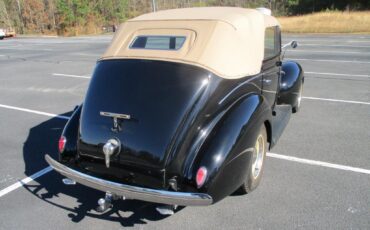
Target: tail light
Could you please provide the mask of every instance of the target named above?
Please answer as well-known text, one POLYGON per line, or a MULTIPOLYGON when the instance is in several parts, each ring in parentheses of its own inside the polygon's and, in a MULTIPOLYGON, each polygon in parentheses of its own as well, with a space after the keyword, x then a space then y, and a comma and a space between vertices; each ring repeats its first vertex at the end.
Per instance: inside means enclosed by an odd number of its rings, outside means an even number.
POLYGON ((202 187, 207 177, 207 169, 204 167, 200 167, 197 172, 196 176, 196 180, 197 186, 198 188, 202 187))
POLYGON ((58 143, 58 148, 60 153, 62 153, 64 150, 67 140, 64 136, 61 136, 58 143))

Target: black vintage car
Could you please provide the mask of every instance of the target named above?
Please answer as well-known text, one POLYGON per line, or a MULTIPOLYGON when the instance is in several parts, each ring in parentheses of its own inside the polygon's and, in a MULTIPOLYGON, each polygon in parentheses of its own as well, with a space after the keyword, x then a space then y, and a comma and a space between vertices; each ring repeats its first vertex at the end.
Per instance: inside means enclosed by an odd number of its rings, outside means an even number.
POLYGON ((139 16, 121 25, 109 48, 96 65, 85 100, 81 106, 77 107, 67 124, 59 141, 59 157, 58 161, 46 155, 47 162, 57 171, 66 177, 65 184, 79 183, 106 192, 106 197, 99 200, 100 210, 104 211, 109 207, 112 199, 122 198, 143 200, 167 205, 166 212, 177 206, 210 205, 235 192, 248 193, 257 187, 262 177, 266 152, 274 146, 289 120, 291 114, 299 110, 303 81, 303 71, 298 63, 291 61, 281 62, 281 37, 279 25, 276 19, 257 10, 249 9, 217 7, 168 10, 139 16))

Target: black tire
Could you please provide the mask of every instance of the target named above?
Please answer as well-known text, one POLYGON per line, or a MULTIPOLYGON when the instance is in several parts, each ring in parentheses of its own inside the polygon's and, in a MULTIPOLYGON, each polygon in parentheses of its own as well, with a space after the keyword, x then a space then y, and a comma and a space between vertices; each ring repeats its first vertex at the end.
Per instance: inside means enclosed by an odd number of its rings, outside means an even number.
POLYGON ((0 37, 0 40, 3 40, 4 38, 5 37, 0 37))
POLYGON ((302 95, 303 89, 303 82, 302 82, 299 89, 298 94, 296 105, 292 107, 292 113, 296 113, 300 110, 301 104, 302 95))
POLYGON ((246 180, 237 191, 238 194, 245 194, 249 193, 255 189, 256 189, 260 182, 263 174, 264 168, 264 162, 266 157, 266 153, 268 148, 267 138, 267 134, 266 130, 265 125, 262 125, 258 134, 255 141, 255 149, 253 153, 253 155, 249 163, 247 173, 246 180), (259 168, 258 173, 257 175, 256 173, 256 169, 255 165, 257 156, 257 142, 259 142, 263 143, 263 149, 261 152, 262 162, 259 168))

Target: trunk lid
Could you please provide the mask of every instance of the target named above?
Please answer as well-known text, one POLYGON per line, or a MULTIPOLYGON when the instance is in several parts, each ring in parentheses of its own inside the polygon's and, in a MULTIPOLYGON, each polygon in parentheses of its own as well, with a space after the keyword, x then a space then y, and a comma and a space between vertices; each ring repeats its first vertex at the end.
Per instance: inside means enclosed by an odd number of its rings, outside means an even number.
POLYGON ((78 148, 79 156, 104 160, 103 145, 112 138, 120 140, 120 151, 110 157, 111 165, 122 167, 126 166, 144 168, 148 173, 152 169, 162 172, 165 167, 166 159, 171 149, 171 145, 175 139, 177 133, 194 103, 202 94, 204 80, 207 79, 207 72, 199 68, 183 64, 158 61, 134 60, 105 60, 97 63, 86 97, 81 115, 78 148), (101 115, 101 112, 130 115, 130 119, 119 119, 121 126, 121 131, 112 131, 114 124, 113 118, 101 115))

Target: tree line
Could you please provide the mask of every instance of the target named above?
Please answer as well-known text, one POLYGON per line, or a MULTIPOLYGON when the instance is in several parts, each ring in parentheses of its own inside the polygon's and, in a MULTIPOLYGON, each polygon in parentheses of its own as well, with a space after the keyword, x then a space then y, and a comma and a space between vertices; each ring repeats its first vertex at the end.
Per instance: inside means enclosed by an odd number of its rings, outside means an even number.
POLYGON ((98 33, 105 29, 110 28, 128 19, 153 10, 153 2, 155 2, 156 10, 160 10, 176 8, 210 6, 233 6, 249 8, 264 7, 272 9, 274 15, 296 15, 328 10, 339 10, 343 11, 364 10, 370 10, 370 0, 343 0, 339 1, 331 0, 153 0, 47 0, 0 0, 0 28, 5 27, 12 27, 16 29, 18 33, 35 33, 50 34, 57 33, 61 35, 72 35, 98 33))

